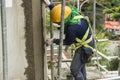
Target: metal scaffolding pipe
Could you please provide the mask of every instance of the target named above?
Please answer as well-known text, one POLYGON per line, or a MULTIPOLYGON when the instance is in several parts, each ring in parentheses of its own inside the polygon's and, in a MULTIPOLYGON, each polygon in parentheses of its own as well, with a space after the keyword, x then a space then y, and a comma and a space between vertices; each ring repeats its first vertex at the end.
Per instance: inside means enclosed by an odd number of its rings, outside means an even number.
POLYGON ((120 76, 116 77, 112 77, 110 78, 98 79, 99 80, 120 80, 120 76))
MULTIPOLYGON (((54 47, 52 43, 51 48, 51 80, 54 80, 54 64, 53 60, 54 56, 54 47)), ((50 20, 50 38, 53 38, 54 36, 53 28, 53 24, 50 20)), ((53 2, 53 0, 50 1, 53 2)))
POLYGON ((3 80, 8 80, 8 59, 7 46, 7 31, 6 18, 6 13, 5 0, 1 0, 1 21, 2 35, 2 49, 3 55, 2 53, 3 57, 3 80))
MULTIPOLYGON (((97 54, 95 54, 98 59, 97 47, 96 44, 96 0, 93 0, 93 34, 94 34, 93 36, 95 43, 94 42, 95 47, 95 51, 93 52, 97 54)), ((97 60, 97 63, 99 63, 99 60, 97 60)), ((97 68, 100 70, 100 67, 97 68)))
MULTIPOLYGON (((94 0, 93 7, 93 28, 94 40, 96 36, 96 34, 95 36, 96 32, 96 0, 94 0)), ((96 47, 96 39, 95 41, 95 49, 96 47)))
POLYGON ((65 4, 65 0, 62 0, 61 13, 61 20, 60 33, 60 41, 59 50, 58 63, 58 80, 61 80, 61 70, 62 56, 62 52, 63 48, 62 50, 63 46, 63 42, 64 28, 64 16, 65 4))
POLYGON ((108 73, 108 70, 104 67, 95 61, 94 64, 95 64, 103 70, 108 73))
POLYGON ((93 50, 97 56, 98 55, 99 55, 105 59, 109 61, 110 61, 110 58, 102 53, 95 49, 93 50))
POLYGON ((80 3, 80 0, 77 0, 77 9, 80 10, 80 5, 79 7, 80 3))
POLYGON ((86 0, 82 3, 81 4, 79 8, 79 11, 82 12, 81 10, 83 5, 89 0, 86 0))
MULTIPOLYGON (((52 43, 51 48, 51 79, 54 80, 54 65, 53 61, 54 55, 54 47, 52 43)), ((51 21, 50 23, 50 35, 52 39, 54 34, 53 31, 53 26, 51 21)))
MULTIPOLYGON (((118 74, 120 77, 120 54, 119 52, 119 57, 118 58, 119 62, 118 69, 118 74)), ((118 46, 118 50, 120 53, 120 43, 118 46)))

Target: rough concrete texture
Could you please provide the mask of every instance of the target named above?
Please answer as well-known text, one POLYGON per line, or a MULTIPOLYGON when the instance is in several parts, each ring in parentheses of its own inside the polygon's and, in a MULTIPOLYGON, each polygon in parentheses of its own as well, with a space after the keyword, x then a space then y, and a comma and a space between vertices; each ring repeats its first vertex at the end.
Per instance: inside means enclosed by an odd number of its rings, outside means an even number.
POLYGON ((35 70, 34 65, 34 56, 33 52, 34 54, 33 43, 33 38, 32 40, 33 36, 33 35, 32 31, 33 33, 32 29, 33 31, 32 25, 33 27, 32 22, 32 0, 22 0, 23 2, 22 7, 24 8, 25 18, 25 30, 26 30, 25 34, 26 42, 25 41, 26 49, 26 57, 28 65, 28 67, 26 69, 24 74, 27 76, 27 80, 35 80, 35 73, 33 72, 35 72, 34 68, 35 70))
POLYGON ((26 68, 25 75, 27 75, 27 80, 48 80, 43 78, 45 77, 44 74, 46 74, 47 75, 45 71, 46 69, 46 67, 44 65, 46 64, 45 59, 46 61, 45 56, 44 52, 45 54, 44 40, 44 28, 43 28, 45 24, 44 19, 45 21, 45 16, 44 18, 45 13, 41 13, 44 11, 42 2, 40 1, 42 0, 23 0, 23 4, 22 5, 24 9, 25 17, 25 26, 26 34, 25 32, 26 44, 26 58, 28 63, 28 67, 26 68))

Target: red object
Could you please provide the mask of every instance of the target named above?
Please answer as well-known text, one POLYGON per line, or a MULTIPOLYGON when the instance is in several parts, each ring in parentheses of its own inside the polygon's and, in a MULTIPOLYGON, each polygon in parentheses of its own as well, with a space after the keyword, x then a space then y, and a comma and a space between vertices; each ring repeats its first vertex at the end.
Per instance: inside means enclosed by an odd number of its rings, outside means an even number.
POLYGON ((115 21, 105 21, 105 28, 114 29, 120 29, 120 25, 119 22, 115 21))

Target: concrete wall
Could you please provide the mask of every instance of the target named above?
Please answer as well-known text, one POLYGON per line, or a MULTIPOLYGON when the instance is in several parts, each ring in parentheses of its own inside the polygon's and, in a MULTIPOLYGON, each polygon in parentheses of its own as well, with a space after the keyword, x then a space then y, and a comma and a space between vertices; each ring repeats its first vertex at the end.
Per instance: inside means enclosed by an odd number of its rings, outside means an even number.
POLYGON ((27 66, 27 62, 25 56, 26 55, 25 52, 25 28, 24 30, 25 26, 25 20, 23 7, 21 7, 22 1, 20 0, 13 0, 13 6, 11 8, 7 8, 7 30, 8 38, 7 36, 8 46, 8 68, 9 76, 9 80, 14 80, 18 79, 21 80, 25 80, 26 78, 24 74, 25 70, 25 69, 27 66))
MULTIPOLYGON (((27 61, 25 57, 26 53, 25 55, 25 36, 24 38, 25 32, 25 28, 24 30, 25 24, 25 20, 23 7, 21 7, 22 1, 20 0, 13 0, 13 4, 12 7, 7 8, 6 10, 7 12, 6 11, 7 25, 7 42, 8 58, 8 80, 25 80, 26 78, 25 74, 24 76, 25 69, 27 66, 27 61)), ((0 80, 2 80, 2 63, 3 65, 2 60, 2 46, 0 45, 0 80)), ((3 39, 1 37, 1 33, 0 35, 0 39, 3 39)), ((1 44, 1 41, 3 40, 0 40, 0 44, 1 44)))
MULTIPOLYGON (((45 27, 45 11, 44 13, 45 6, 42 0, 13 0, 13 6, 6 9, 7 17, 7 41, 8 59, 8 80, 43 80, 47 80, 46 63, 45 44, 44 46, 45 35, 44 31, 45 27)), ((2 59, 2 46, 1 33, 0 35, 0 80, 3 80, 2 77, 3 72, 2 65, 3 64, 2 59)), ((1 32, 1 26, 0 28, 0 34, 1 32)))

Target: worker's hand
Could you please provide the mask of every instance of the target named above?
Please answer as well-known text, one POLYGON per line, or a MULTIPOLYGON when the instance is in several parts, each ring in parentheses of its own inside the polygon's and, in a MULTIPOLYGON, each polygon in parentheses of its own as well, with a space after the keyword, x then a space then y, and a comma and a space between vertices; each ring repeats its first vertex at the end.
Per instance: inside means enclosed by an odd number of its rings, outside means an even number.
POLYGON ((50 1, 48 0, 44 0, 44 2, 48 5, 50 5, 50 1))
POLYGON ((88 58, 88 62, 90 62, 92 60, 92 56, 91 54, 88 58))
POLYGON ((48 39, 45 41, 46 45, 50 45, 53 44, 54 38, 50 38, 52 39, 48 39))

